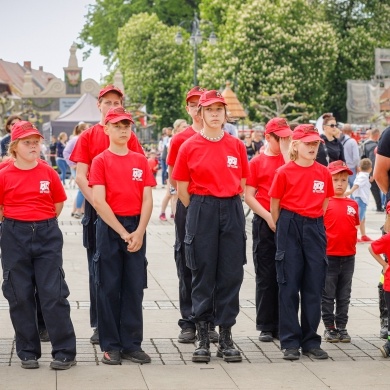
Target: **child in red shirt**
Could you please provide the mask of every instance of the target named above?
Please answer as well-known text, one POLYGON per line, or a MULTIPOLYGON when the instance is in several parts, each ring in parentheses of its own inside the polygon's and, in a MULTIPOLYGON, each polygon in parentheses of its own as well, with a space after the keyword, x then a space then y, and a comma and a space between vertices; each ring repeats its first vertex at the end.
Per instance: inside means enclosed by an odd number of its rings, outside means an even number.
POLYGON ((97 286, 97 307, 99 322, 99 343, 103 353, 102 363, 119 366, 122 358, 143 364, 152 360, 141 348, 143 337, 142 300, 144 287, 146 283, 145 260, 146 244, 145 231, 153 208, 152 189, 156 183, 145 156, 128 150, 128 141, 131 135, 131 124, 134 123, 131 115, 121 107, 109 109, 106 115, 104 130, 110 141, 109 148, 93 159, 88 183, 92 188, 93 205, 98 214, 96 230, 96 252, 94 257, 95 271, 95 282, 97 286))
POLYGON ((154 151, 150 151, 149 154, 148 160, 148 164, 150 168, 155 179, 156 179, 157 173, 159 169, 159 165, 156 156, 156 152, 154 151))
MULTIPOLYGON (((383 286, 384 296, 387 308, 387 312, 389 317, 390 309, 390 269, 389 265, 386 261, 381 255, 385 255, 388 260, 390 257, 390 200, 386 206, 386 221, 383 229, 386 234, 380 238, 372 242, 368 249, 371 254, 378 262, 383 268, 383 273, 384 277, 383 286)), ((388 319, 388 335, 387 342, 380 348, 382 356, 386 358, 390 356, 390 319, 388 319)))
POLYGON ((271 199, 271 214, 276 225, 276 261, 277 279, 279 286, 279 327, 281 347, 284 351, 283 358, 287 360, 297 360, 300 356, 300 347, 303 354, 315 359, 328 359, 328 354, 320 348, 322 338, 316 333, 321 317, 321 303, 322 289, 324 285, 327 265, 326 252, 326 238, 323 220, 323 215, 327 205, 329 197, 333 195, 332 178, 327 168, 315 161, 321 139, 317 129, 312 125, 299 125, 294 130, 290 147, 290 161, 277 170, 269 192, 271 199), (298 319, 299 303, 301 303, 301 325, 298 319))
POLYGON ((39 159, 42 134, 29 122, 20 120, 12 128, 9 148, 10 154, 15 160, 10 160, 7 166, 0 171, 0 219, 3 218, 0 244, 2 256, 3 280, 3 293, 9 304, 10 315, 15 331, 16 349, 22 368, 34 369, 39 367, 38 359, 42 356, 37 320, 37 308, 35 292, 39 293, 41 308, 52 346, 52 355, 54 359, 50 364, 50 368, 64 370, 76 365, 76 339, 72 322, 70 318, 70 307, 67 300, 69 290, 64 278, 62 251, 63 238, 56 219, 62 210, 66 195, 57 172, 45 162, 39 159))
POLYGON ((288 150, 292 131, 284 118, 273 118, 267 124, 265 130, 265 137, 267 144, 264 152, 253 158, 249 163, 251 174, 247 181, 245 191, 245 201, 254 213, 252 224, 253 246, 253 258, 256 276, 256 328, 260 331, 259 340, 265 342, 270 342, 274 338, 279 338, 279 325, 278 286, 276 278, 275 256, 276 250, 274 233, 276 228, 270 212, 270 198, 268 194, 276 169, 283 165, 285 161, 289 161, 288 150))
POLYGON ((357 235, 357 228, 359 225, 359 214, 357 202, 347 197, 345 193, 348 185, 348 176, 354 174, 342 160, 329 163, 328 168, 332 175, 333 185, 335 195, 331 197, 324 217, 324 221, 326 229, 328 268, 322 298, 322 319, 325 325, 324 340, 333 343, 339 342, 348 343, 351 339, 347 331, 346 327, 348 319, 348 312, 351 293, 352 279, 354 271, 357 235), (336 304, 336 312, 333 311, 336 304))

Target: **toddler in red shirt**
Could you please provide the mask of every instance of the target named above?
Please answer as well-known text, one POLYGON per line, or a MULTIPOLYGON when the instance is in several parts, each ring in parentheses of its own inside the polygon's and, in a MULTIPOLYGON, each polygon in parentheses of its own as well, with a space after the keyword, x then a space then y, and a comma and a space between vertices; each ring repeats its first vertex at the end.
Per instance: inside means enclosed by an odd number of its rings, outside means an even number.
POLYGON ((292 135, 292 142, 290 146, 290 161, 281 167, 277 169, 269 193, 271 200, 271 214, 276 226, 276 267, 279 290, 279 334, 281 347, 284 351, 283 358, 287 360, 296 360, 300 358, 300 347, 303 354, 315 359, 328 359, 328 354, 320 348, 322 338, 316 333, 321 317, 321 303, 322 289, 324 285, 327 265, 326 250, 326 238, 323 220, 323 215, 327 205, 329 197, 333 195, 332 176, 326 167, 315 161, 321 139, 317 129, 312 125, 303 124, 296 127, 292 135), (298 318, 299 304, 301 304, 301 324, 298 318))
POLYGON ((154 177, 155 178, 156 178, 158 170, 159 170, 159 165, 156 156, 156 152, 154 151, 150 151, 149 154, 148 160, 148 164, 151 170, 154 177))
MULTIPOLYGON (((386 234, 380 238, 372 242, 368 249, 371 254, 378 262, 383 268, 384 281, 383 284, 384 296, 387 308, 387 312, 390 313, 390 269, 389 265, 386 261, 381 255, 385 255, 388 260, 390 257, 390 200, 386 206, 386 221, 383 229, 386 234)), ((390 322, 388 318, 388 333, 387 342, 380 348, 382 356, 386 358, 390 356, 390 322)))
POLYGON ((345 193, 348 185, 348 176, 353 174, 344 161, 338 160, 329 164, 328 169, 332 175, 333 185, 335 195, 331 197, 324 217, 325 228, 326 226, 328 268, 326 276, 325 285, 322 296, 322 319, 325 325, 324 340, 333 343, 339 342, 348 343, 351 339, 346 329, 351 292, 352 280, 354 271, 357 235, 357 228, 359 225, 359 214, 358 205, 356 201, 347 197, 345 193), (334 310, 336 305, 336 313, 334 310))

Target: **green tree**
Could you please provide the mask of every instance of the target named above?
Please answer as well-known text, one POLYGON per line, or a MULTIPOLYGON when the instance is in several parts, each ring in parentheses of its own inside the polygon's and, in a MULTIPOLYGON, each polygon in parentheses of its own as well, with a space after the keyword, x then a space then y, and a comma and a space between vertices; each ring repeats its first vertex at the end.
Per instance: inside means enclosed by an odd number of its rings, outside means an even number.
POLYGON ((177 31, 177 27, 169 27, 160 21, 156 15, 142 13, 132 16, 129 20, 118 32, 118 57, 121 71, 124 77, 125 90, 132 100, 145 101, 149 112, 157 116, 157 122, 159 126, 171 126, 174 120, 187 115, 184 109, 184 98, 186 90, 191 87, 191 51, 184 47, 175 44, 174 38, 177 31))
POLYGON ((215 48, 207 45, 204 50, 204 64, 198 75, 204 86, 211 88, 219 88, 224 85, 226 79, 234 80, 235 91, 242 102, 248 105, 251 100, 255 100, 259 94, 271 95, 285 92, 293 93, 297 102, 310 104, 318 111, 327 97, 329 80, 334 70, 337 53, 337 37, 329 23, 324 20, 321 10, 315 11, 306 0, 280 0, 271 2, 266 0, 249 0, 240 7, 234 1, 226 11, 226 25, 219 30, 219 45, 215 48))
POLYGON ((97 0, 95 5, 90 5, 86 17, 86 22, 79 36, 81 40, 80 48, 85 48, 84 54, 87 58, 91 51, 90 47, 98 47, 101 55, 105 57, 107 66, 116 61, 115 52, 118 46, 117 38, 119 29, 127 23, 131 16, 141 13, 155 13, 162 22, 168 25, 178 25, 184 19, 192 17, 194 13, 198 8, 196 0, 97 0))

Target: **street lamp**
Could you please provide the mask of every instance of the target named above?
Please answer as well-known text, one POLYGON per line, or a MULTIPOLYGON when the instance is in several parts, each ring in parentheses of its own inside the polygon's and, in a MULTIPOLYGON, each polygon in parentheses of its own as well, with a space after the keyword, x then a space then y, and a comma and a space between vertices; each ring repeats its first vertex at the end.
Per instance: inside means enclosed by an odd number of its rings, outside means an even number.
MULTIPOLYGON (((197 67, 198 55, 197 51, 198 49, 198 45, 202 43, 203 38, 200 26, 201 21, 197 18, 197 13, 195 13, 194 18, 191 22, 191 35, 189 41, 190 45, 194 48, 194 86, 198 85, 197 78, 197 67)), ((178 31, 175 37, 175 43, 179 45, 183 44, 183 37, 180 31, 178 31)), ((216 35, 213 30, 208 39, 209 43, 213 45, 217 44, 217 39, 216 35)), ((179 28, 180 27, 188 21, 184 21, 179 24, 179 28)), ((202 23, 207 23, 213 26, 211 22, 206 21, 202 21, 202 23)))

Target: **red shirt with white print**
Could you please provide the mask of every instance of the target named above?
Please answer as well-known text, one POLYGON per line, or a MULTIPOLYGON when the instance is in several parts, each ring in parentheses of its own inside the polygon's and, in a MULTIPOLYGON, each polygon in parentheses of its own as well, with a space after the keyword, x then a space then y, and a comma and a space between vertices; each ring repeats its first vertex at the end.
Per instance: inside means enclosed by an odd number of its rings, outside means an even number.
POLYGON ((351 256, 356 254, 357 231, 356 226, 360 224, 359 220, 358 205, 356 201, 347 197, 341 198, 331 197, 326 211, 324 217, 324 224, 326 229, 327 243, 327 249, 326 254, 332 256, 351 256))
MULTIPOLYGON (((386 255, 387 258, 390 259, 390 233, 387 233, 380 238, 376 240, 371 243, 372 250, 375 254, 380 255, 386 255)), ((389 267, 386 272, 384 276, 384 280, 383 289, 388 292, 390 292, 390 267, 389 267)))
MULTIPOLYGON (((110 143, 108 135, 104 133, 104 126, 97 124, 81 133, 78 139, 69 159, 76 163, 80 162, 91 166, 92 160, 98 155, 107 149, 108 149, 110 143)), ((134 132, 132 130, 130 138, 127 144, 129 150, 139 153, 143 155, 145 154, 134 132)))
POLYGON ((104 185, 106 189, 106 201, 116 215, 123 216, 133 216, 140 215, 143 201, 143 192, 145 187, 149 186, 153 187, 157 184, 145 156, 135 152, 129 151, 128 154, 123 156, 117 155, 108 150, 106 150, 93 159, 89 176, 89 186, 100 185, 104 185))
POLYGON ((190 126, 181 132, 176 134, 171 138, 168 151, 167 161, 167 165, 171 166, 172 167, 174 166, 177 158, 180 147, 185 141, 191 137, 196 134, 195 130, 190 126))
POLYGON ((252 159, 249 164, 250 170, 250 176, 247 181, 246 184, 257 189, 255 197, 260 204, 268 211, 270 211, 270 197, 268 194, 270 188, 274 177, 276 169, 285 164, 285 162, 282 154, 275 156, 270 156, 262 153, 252 159))
POLYGON ((328 169, 315 161, 310 167, 304 167, 297 165, 294 161, 290 161, 281 167, 277 169, 274 179, 269 192, 270 198, 280 199, 280 208, 288 210, 306 217, 315 218, 323 216, 323 203, 325 199, 334 195, 332 177, 328 169))
POLYGON ((4 217, 22 221, 40 221, 50 219, 56 217, 55 204, 63 202, 67 199, 64 189, 57 172, 44 161, 38 160, 37 166, 31 169, 25 170, 20 169, 15 166, 12 161, 8 161, 6 166, 0 170, 0 205, 4 205, 4 217))
POLYGON ((204 195, 211 195, 217 197, 231 197, 240 194, 243 190, 241 187, 241 179, 249 177, 249 171, 248 160, 245 147, 241 140, 226 134, 219 142, 213 142, 206 139, 199 134, 195 135, 183 143, 179 151, 172 175, 173 179, 179 181, 189 182, 188 191, 191 194, 204 195))

